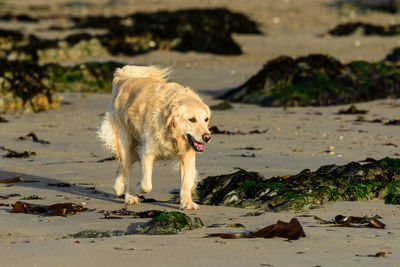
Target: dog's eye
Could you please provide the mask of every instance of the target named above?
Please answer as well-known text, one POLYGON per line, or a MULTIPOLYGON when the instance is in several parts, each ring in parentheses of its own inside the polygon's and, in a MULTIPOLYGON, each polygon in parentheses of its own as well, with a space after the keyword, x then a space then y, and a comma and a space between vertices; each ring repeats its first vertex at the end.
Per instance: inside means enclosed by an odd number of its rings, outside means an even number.
POLYGON ((189 119, 190 122, 195 123, 196 122, 196 118, 193 117, 189 119))
POLYGON ((208 122, 209 120, 209 118, 207 118, 206 117, 205 122, 208 122))

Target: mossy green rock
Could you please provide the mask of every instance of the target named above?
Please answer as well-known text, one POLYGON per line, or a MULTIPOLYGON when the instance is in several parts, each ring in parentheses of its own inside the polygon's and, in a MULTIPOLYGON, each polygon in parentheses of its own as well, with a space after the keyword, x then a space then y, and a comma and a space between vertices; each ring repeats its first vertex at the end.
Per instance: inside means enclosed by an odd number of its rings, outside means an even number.
POLYGON ((240 170, 232 174, 208 177, 198 184, 197 189, 200 203, 210 205, 223 205, 237 207, 259 208, 268 211, 304 210, 331 201, 362 201, 376 199, 384 199, 386 204, 400 204, 400 159, 384 158, 375 162, 364 164, 353 162, 342 166, 336 165, 326 165, 313 172, 307 169, 295 175, 284 177, 273 177, 267 180, 259 173, 240 170))
POLYGON ((345 104, 385 98, 396 98, 400 96, 400 67, 393 64, 386 64, 382 62, 372 63, 361 61, 356 61, 345 65, 330 56, 316 54, 295 59, 286 56, 282 56, 269 61, 264 65, 263 69, 242 85, 227 92, 220 98, 238 102, 259 104, 265 106, 319 106, 345 104))
POLYGON ((179 212, 163 212, 155 217, 149 222, 142 227, 140 227, 133 231, 133 234, 138 234, 161 235, 176 234, 181 231, 191 230, 204 227, 204 225, 200 218, 187 216, 183 213, 179 212))
POLYGON ((46 66, 47 72, 54 82, 56 91, 62 92, 66 91, 77 92, 111 92, 112 88, 112 76, 116 68, 124 66, 122 63, 114 62, 105 62, 103 63, 90 62, 73 66, 62 66, 55 64, 50 64, 46 66))

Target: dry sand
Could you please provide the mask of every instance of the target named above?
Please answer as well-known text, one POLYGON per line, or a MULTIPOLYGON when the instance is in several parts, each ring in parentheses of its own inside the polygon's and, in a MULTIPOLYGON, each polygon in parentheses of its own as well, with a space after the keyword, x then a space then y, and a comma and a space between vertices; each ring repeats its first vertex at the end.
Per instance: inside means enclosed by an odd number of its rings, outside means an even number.
MULTIPOLYGON (((0 195, 18 193, 23 197, 35 194, 45 199, 29 202, 48 204, 59 202, 85 202, 88 208, 96 208, 95 212, 82 213, 66 217, 42 217, 24 214, 9 214, 10 207, 0 207, 0 266, 257 266, 397 266, 400 261, 400 207, 386 204, 381 201, 330 203, 316 209, 300 213, 266 213, 257 217, 240 217, 252 210, 235 208, 203 206, 197 211, 185 211, 185 214, 198 216, 208 225, 233 221, 243 223, 247 230, 255 230, 280 220, 288 221, 299 214, 312 214, 329 220, 338 214, 361 216, 379 214, 387 227, 382 230, 368 229, 330 228, 319 224, 311 217, 298 217, 308 237, 288 243, 282 239, 251 239, 227 240, 202 238, 209 233, 242 231, 234 228, 205 228, 169 236, 155 236, 135 235, 96 239, 62 239, 63 236, 87 229, 106 230, 124 230, 148 219, 103 220, 99 210, 114 210, 123 207, 123 203, 113 198, 112 184, 117 162, 96 163, 100 159, 111 156, 96 139, 96 131, 111 95, 95 94, 67 94, 61 94, 64 99, 60 109, 34 114, 4 115, 11 122, 0 124, 0 145, 19 151, 35 151, 37 155, 27 159, 0 159, 0 178, 10 178, 19 175, 28 180, 40 180, 40 183, 18 183, 11 187, 0 185, 0 195), (100 194, 95 194, 84 185, 63 188, 49 187, 47 183, 93 183, 100 194), (15 139, 30 132, 35 132, 39 138, 50 141, 49 146, 15 139), (355 254, 365 255, 374 254, 380 251, 392 252, 384 258, 360 257, 355 254)), ((123 4, 104 9, 102 5, 105 1, 97 1, 92 8, 71 10, 55 8, 64 1, 29 1, 29 4, 49 4, 53 13, 62 12, 121 14, 128 12, 193 7, 228 7, 236 11, 244 12, 262 24, 262 28, 267 34, 263 36, 234 36, 245 52, 240 56, 219 56, 208 54, 168 52, 160 51, 121 60, 136 64, 150 64, 169 65, 175 68, 173 79, 196 89, 209 105, 218 103, 213 97, 227 89, 239 85, 260 69, 265 61, 281 54, 296 56, 319 52, 328 53, 345 62, 356 59, 381 60, 394 46, 400 46, 399 38, 360 37, 346 37, 334 39, 321 38, 317 36, 343 21, 360 20, 381 23, 400 23, 399 16, 378 13, 352 18, 339 16, 333 0, 239 1, 140 1, 127 7, 123 4)), ((234 110, 213 112, 212 125, 217 125, 220 129, 248 131, 255 129, 268 130, 266 134, 250 135, 215 135, 203 154, 198 155, 197 166, 201 177, 230 173, 237 167, 259 172, 267 177, 296 173, 305 168, 315 169, 324 164, 343 164, 368 157, 379 158, 399 153, 398 147, 383 145, 389 143, 400 145, 399 128, 372 123, 354 124, 355 115, 336 115, 341 106, 314 108, 263 108, 251 105, 234 104, 234 110), (253 159, 238 156, 246 152, 234 149, 247 146, 262 147, 253 159), (335 154, 323 152, 333 145, 335 154)), ((170 202, 172 189, 179 188, 178 174, 172 170, 172 161, 166 161, 155 164, 153 180, 155 189, 148 196, 159 202, 129 206, 130 210, 140 211, 150 209, 177 210, 178 205, 170 202)), ((380 100, 357 104, 358 108, 371 110, 365 117, 371 119, 379 118, 392 119, 399 115, 400 100, 380 100)), ((23 13, 27 9, 26 2, 2 1, 3 7, 23 13)), ((0 202, 12 205, 18 198, 10 198, 0 202)), ((136 178, 139 174, 138 164, 133 167, 136 178)))

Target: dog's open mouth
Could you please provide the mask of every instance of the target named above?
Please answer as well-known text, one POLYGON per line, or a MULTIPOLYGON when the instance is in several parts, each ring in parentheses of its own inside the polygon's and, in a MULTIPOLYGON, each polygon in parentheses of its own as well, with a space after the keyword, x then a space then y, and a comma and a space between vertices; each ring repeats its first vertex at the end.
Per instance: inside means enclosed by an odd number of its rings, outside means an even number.
POLYGON ((191 135, 187 134, 187 137, 188 141, 195 151, 199 152, 203 152, 205 148, 205 144, 197 142, 191 135))

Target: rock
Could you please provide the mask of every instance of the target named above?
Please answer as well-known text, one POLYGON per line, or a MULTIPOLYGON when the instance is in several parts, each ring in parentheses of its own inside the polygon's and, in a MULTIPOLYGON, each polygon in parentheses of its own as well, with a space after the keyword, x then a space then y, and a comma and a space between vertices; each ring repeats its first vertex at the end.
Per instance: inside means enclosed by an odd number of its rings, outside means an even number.
POLYGON ((231 33, 242 33, 261 34, 257 24, 241 13, 235 13, 223 8, 215 9, 195 9, 172 11, 163 11, 151 13, 137 13, 124 17, 115 17, 106 18, 102 16, 92 16, 81 18, 76 17, 71 19, 76 23, 76 28, 84 28, 91 27, 109 29, 109 34, 98 36, 111 54, 117 54, 121 53, 130 55, 148 52, 157 49, 168 49, 182 51, 188 51, 207 52, 219 54, 241 54, 242 52, 239 46, 231 37, 231 33), (128 26, 124 25, 122 21, 128 19, 132 22, 128 26))
POLYGON ((74 61, 94 57, 106 57, 111 56, 106 47, 104 47, 98 38, 92 38, 88 40, 81 40, 74 44, 70 44, 65 41, 59 41, 57 46, 39 50, 37 50, 39 61, 43 63, 57 62, 61 62, 67 60, 72 60, 74 61))
POLYGON ((137 228, 126 234, 142 234, 157 235, 176 234, 181 231, 192 230, 204 227, 204 225, 200 218, 195 217, 191 217, 180 212, 163 212, 155 217, 149 222, 142 227, 137 228))
POLYGON ((357 102, 369 101, 382 98, 396 98, 400 96, 400 67, 381 62, 375 63, 370 63, 362 61, 356 61, 345 65, 333 58, 325 55, 314 54, 306 57, 294 58, 283 56, 268 61, 261 70, 242 85, 229 91, 219 98, 230 100, 229 101, 258 104, 264 106, 319 106, 345 104, 357 102))
POLYGON ((36 112, 58 107, 59 103, 58 99, 54 95, 54 85, 49 76, 45 67, 40 66, 34 62, 28 61, 21 62, 19 61, 9 61, 5 59, 0 59, 0 113, 5 112, 36 112))
POLYGON ((269 211, 303 210, 332 201, 362 201, 376 199, 384 199, 386 204, 400 204, 400 159, 386 158, 362 165, 356 162, 352 162, 343 166, 333 165, 322 166, 313 173, 308 168, 295 175, 266 179, 259 173, 240 170, 231 174, 207 177, 198 184, 197 189, 200 204, 210 205, 223 205, 227 206, 257 208, 269 211))

